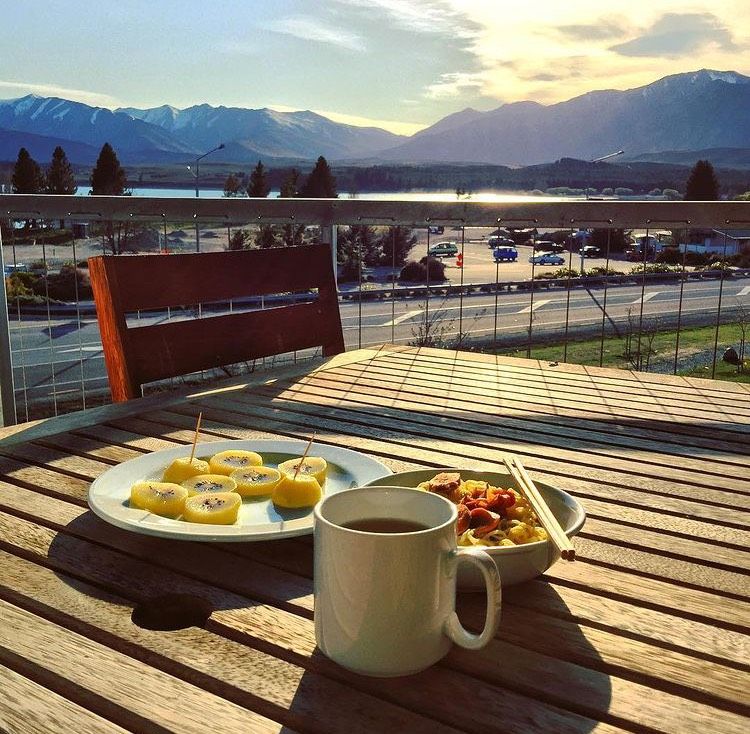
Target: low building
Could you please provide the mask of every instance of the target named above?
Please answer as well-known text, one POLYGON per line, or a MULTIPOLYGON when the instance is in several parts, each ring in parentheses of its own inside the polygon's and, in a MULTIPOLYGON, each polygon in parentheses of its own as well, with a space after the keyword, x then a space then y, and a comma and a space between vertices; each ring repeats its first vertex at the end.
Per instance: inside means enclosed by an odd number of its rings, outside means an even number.
POLYGON ((680 243, 680 249, 695 252, 715 254, 730 256, 738 254, 744 250, 750 249, 750 229, 741 230, 727 229, 718 229, 704 230, 696 229, 689 232, 689 243, 680 243))

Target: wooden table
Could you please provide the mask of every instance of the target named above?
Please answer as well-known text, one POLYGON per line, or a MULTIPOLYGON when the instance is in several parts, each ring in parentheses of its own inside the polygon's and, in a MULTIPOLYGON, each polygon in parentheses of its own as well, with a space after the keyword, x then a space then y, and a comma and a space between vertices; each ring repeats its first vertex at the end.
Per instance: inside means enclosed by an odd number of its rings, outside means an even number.
MULTIPOLYGON (((743 732, 748 732, 748 526, 750 522, 750 389, 742 385, 446 351, 392 347, 346 353, 315 367, 309 363, 263 373, 215 389, 143 399, 5 431, 0 453, 0 732, 342 732, 743 732), (495 467, 503 450, 516 451, 534 476, 567 489, 584 503, 589 518, 576 543, 580 561, 556 564, 543 578, 506 590, 500 632, 482 653, 454 650, 442 663, 412 679, 362 679, 339 668, 315 650, 312 616, 312 551, 310 538, 248 544, 191 544, 132 534, 107 525, 86 509, 89 482, 114 464, 148 452, 190 442, 197 410, 203 410, 203 439, 307 437, 315 426, 320 441, 373 454, 397 470, 427 466, 495 467), (207 603, 205 624, 172 631, 149 630, 132 623, 133 607, 170 592, 207 603)), ((481 597, 469 594, 460 600, 463 620, 478 626, 484 618, 481 597)))

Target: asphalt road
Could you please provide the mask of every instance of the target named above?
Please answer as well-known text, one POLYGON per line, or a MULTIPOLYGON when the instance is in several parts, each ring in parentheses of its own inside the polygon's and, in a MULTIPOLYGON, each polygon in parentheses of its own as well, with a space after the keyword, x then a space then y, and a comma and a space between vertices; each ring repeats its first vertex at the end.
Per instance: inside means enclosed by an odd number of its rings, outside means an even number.
MULTIPOLYGON (((603 288, 588 290, 578 288, 569 290, 555 289, 534 292, 532 305, 531 294, 518 291, 447 298, 432 296, 429 300, 407 299, 393 301, 345 301, 340 304, 346 345, 350 348, 385 342, 407 343, 416 340, 427 321, 446 338, 456 337, 461 331, 479 339, 490 340, 496 335, 500 340, 527 335, 530 323, 534 334, 547 331, 563 334, 567 319, 570 338, 586 328, 600 330, 602 322, 603 288)), ((86 391, 106 387, 107 383, 97 322, 93 316, 67 318, 25 318, 20 322, 11 320, 11 337, 16 391, 32 401, 48 397, 53 393, 61 397, 79 394, 85 384, 86 391)), ((636 323, 648 324, 657 319, 664 325, 680 311, 680 284, 655 284, 647 286, 644 294, 639 286, 610 286, 606 292, 607 331, 626 328, 629 313, 636 323)), ((685 282, 682 298, 682 318, 715 324, 720 281, 685 282)), ((742 303, 750 309, 750 279, 724 282, 721 313, 728 313, 742 303)), ((143 325, 167 319, 166 313, 142 318, 143 325)), ((186 318, 189 314, 173 314, 171 318, 186 318)))

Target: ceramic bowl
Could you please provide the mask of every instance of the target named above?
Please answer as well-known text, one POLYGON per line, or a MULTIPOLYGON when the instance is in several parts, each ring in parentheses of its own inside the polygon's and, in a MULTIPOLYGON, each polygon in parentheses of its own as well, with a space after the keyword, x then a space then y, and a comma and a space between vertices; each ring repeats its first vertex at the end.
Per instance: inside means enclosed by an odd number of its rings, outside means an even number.
MULTIPOLYGON (((508 586, 532 579, 543 573, 559 559, 561 555, 552 542, 546 540, 516 546, 480 547, 493 558, 500 572, 502 586, 508 586)), ((368 485, 415 487, 444 471, 460 473, 462 480, 472 479, 489 482, 493 486, 519 488, 510 474, 502 472, 479 471, 464 469, 428 469, 392 474, 373 481, 368 485)), ((534 482, 568 537, 572 537, 580 531, 585 521, 586 514, 581 504, 568 493, 543 482, 534 482)), ((470 567, 462 566, 458 580, 458 588, 464 590, 484 590, 484 583, 479 573, 470 567)))

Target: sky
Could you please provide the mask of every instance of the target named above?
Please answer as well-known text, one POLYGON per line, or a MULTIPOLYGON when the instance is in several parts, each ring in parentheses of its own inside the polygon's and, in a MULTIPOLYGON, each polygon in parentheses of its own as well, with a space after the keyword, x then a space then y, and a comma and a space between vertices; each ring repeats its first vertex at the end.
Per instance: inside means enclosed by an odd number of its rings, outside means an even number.
POLYGON ((693 2, 666 0, 522 0, 210 0, 2 0, 3 31, 0 46, 0 99, 33 94, 60 97, 111 108, 122 106, 151 107, 167 104, 180 108, 201 104, 314 111, 340 122, 381 127, 409 135, 466 106, 488 111, 508 102, 531 99, 548 105, 596 89, 630 89, 668 75, 703 68, 750 73, 750 0, 697 0, 693 2))

